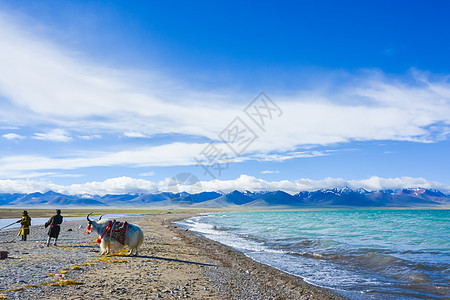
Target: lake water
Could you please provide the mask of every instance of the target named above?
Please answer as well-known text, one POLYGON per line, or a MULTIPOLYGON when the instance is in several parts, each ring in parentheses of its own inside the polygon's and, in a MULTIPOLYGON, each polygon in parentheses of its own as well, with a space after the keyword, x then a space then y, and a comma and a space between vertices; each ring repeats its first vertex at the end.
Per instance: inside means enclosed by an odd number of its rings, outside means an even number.
POLYGON ((352 299, 441 299, 450 297, 450 210, 349 210, 347 211, 293 211, 271 212, 234 212, 206 214, 179 222, 180 225, 241 251, 253 259, 301 277, 313 284, 329 288, 352 299))
MULTIPOLYGON (((129 214, 105 214, 102 219, 106 219, 106 218, 110 219, 117 218, 122 218, 126 216, 140 215, 142 214, 136 213, 133 213, 129 214)), ((32 226, 36 226, 43 225, 51 218, 49 217, 47 218, 32 218, 32 226)), ((2 228, 16 221, 21 219, 21 217, 17 217, 19 218, 9 219, 0 219, 0 228, 2 228)), ((80 217, 64 217, 63 215, 63 220, 64 222, 73 221, 86 220, 86 216, 80 217)), ((21 224, 13 224, 13 225, 6 228, 4 229, 16 228, 20 228, 21 224)), ((93 220, 97 220, 98 216, 94 216, 90 218, 93 220)), ((86 227, 87 225, 87 220, 86 222, 86 227)))

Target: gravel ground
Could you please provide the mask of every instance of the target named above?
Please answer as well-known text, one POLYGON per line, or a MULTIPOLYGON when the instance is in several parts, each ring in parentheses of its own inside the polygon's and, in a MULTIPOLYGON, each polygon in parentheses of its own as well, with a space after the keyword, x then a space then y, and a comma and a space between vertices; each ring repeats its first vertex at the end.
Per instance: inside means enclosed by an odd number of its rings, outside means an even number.
POLYGON ((54 246, 46 247, 47 231, 43 226, 31 226, 31 232, 26 241, 21 241, 17 235, 18 229, 4 230, 0 231, 0 250, 9 252, 7 260, 0 260, 0 290, 4 290, 17 289, 23 286, 46 283, 54 280, 54 277, 48 277, 47 274, 52 273, 57 273, 62 270, 77 265, 84 265, 88 259, 92 260, 98 258, 98 247, 94 247, 91 237, 85 238, 81 234, 85 229, 80 229, 79 226, 85 226, 86 222, 79 221, 63 223, 57 248, 54 246), (91 246, 85 245, 88 242, 91 246))

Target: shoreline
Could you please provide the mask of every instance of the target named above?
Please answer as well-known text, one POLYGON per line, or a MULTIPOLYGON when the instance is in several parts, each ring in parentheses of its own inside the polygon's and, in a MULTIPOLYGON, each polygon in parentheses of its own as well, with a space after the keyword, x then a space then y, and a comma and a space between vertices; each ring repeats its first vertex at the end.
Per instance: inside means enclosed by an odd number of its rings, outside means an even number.
POLYGON ((17 230, 0 231, 0 250, 8 249, 11 257, 0 261, 0 300, 3 295, 10 299, 36 298, 59 299, 93 299, 97 298, 144 299, 178 299, 182 298, 205 299, 346 299, 330 290, 312 285, 297 277, 251 259, 243 253, 190 231, 183 230, 172 222, 198 215, 195 213, 168 213, 152 215, 132 216, 126 219, 144 230, 145 238, 139 257, 129 257, 122 253, 100 258, 95 234, 89 236, 80 234, 85 230, 77 227, 87 225, 85 221, 72 221, 63 224, 58 247, 46 247, 38 240, 45 238, 45 229, 41 226, 32 226, 29 241, 21 243, 16 236, 17 230), (48 273, 52 274, 65 271, 64 278, 45 277, 48 273))
MULTIPOLYGON (((294 275, 271 266, 257 261, 251 258, 244 253, 231 247, 207 238, 191 231, 180 229, 174 222, 183 220, 189 217, 171 221, 171 230, 181 235, 185 238, 195 243, 223 263, 227 269, 230 281, 234 281, 238 282, 241 277, 252 277, 253 282, 262 286, 277 289, 275 295, 270 295, 269 299, 346 299, 346 298, 329 289, 309 283, 299 276, 294 275)), ((236 297, 236 291, 230 289, 226 291, 227 299, 244 299, 246 298, 236 297)), ((192 214, 190 217, 196 216, 196 214, 192 214)), ((232 282, 231 286, 235 286, 232 282)))

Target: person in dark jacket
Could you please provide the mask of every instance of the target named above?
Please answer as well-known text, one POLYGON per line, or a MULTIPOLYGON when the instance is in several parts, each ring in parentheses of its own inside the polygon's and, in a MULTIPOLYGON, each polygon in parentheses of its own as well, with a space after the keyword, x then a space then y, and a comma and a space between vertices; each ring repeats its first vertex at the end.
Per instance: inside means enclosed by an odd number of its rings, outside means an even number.
POLYGON ((63 217, 61 216, 61 212, 58 208, 58 210, 56 210, 56 215, 52 216, 45 224, 45 228, 46 228, 50 226, 48 233, 48 235, 47 248, 50 244, 51 238, 55 238, 54 246, 57 246, 57 241, 60 231, 60 226, 63 221, 63 217))
POLYGON ((21 220, 20 220, 15 223, 19 223, 22 225, 18 235, 21 235, 22 237, 22 241, 26 241, 27 239, 27 235, 29 235, 30 231, 31 222, 31 218, 28 215, 27 211, 23 211, 23 215, 21 220))

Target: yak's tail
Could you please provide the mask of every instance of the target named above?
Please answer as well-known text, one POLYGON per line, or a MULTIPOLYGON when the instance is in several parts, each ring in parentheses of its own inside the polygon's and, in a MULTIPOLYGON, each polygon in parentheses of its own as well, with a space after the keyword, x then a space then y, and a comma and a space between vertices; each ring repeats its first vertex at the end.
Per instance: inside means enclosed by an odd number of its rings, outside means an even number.
POLYGON ((138 233, 138 238, 136 246, 136 250, 137 248, 138 250, 143 243, 144 239, 144 235, 143 231, 139 228, 138 233))

